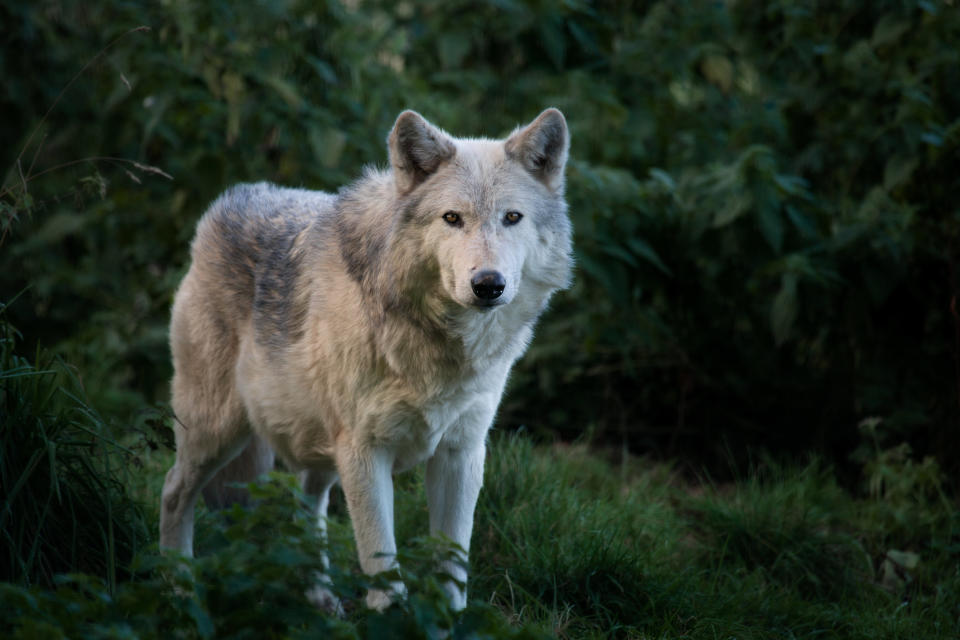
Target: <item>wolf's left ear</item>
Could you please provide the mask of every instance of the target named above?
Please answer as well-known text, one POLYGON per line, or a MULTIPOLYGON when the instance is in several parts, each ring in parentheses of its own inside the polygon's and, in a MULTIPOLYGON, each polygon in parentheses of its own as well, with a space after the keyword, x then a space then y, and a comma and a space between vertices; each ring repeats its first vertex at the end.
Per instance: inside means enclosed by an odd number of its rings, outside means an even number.
POLYGON ((452 140, 442 131, 432 125, 415 111, 407 110, 399 115, 388 138, 389 156, 398 190, 403 193, 408 192, 421 183, 439 168, 441 164, 454 156, 456 152, 456 148, 452 140))
POLYGON ((505 148, 507 155, 523 164, 531 173, 555 191, 562 192, 564 185, 564 170, 568 155, 569 143, 569 134, 564 116, 558 109, 550 108, 541 113, 532 123, 515 131, 506 141, 505 148))

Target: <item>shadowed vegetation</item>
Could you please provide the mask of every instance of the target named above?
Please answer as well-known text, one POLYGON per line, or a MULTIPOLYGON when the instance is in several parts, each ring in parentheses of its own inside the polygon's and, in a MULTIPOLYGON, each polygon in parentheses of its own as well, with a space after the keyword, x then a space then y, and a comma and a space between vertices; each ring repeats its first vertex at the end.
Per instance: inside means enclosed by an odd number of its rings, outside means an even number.
MULTIPOLYGON (((852 499, 819 461, 791 469, 765 461, 739 483, 718 486, 685 480, 668 466, 638 459, 614 466, 580 446, 534 447, 526 437, 500 434, 493 441, 473 540, 470 606, 460 617, 448 611, 434 566, 447 552, 441 542, 422 539, 427 515, 420 472, 399 477, 396 510, 402 576, 410 588, 410 598, 378 615, 360 606, 370 579, 359 573, 342 498, 335 494, 329 544, 332 589, 341 597, 347 615, 340 619, 316 611, 304 595, 320 565, 321 544, 293 475, 276 473, 266 484, 250 485, 258 507, 200 514, 198 560, 179 561, 144 552, 133 566, 133 578, 110 590, 102 579, 83 574, 59 578, 56 591, 3 586, 0 593, 8 613, 0 629, 15 636, 113 637, 126 632, 149 638, 174 633, 179 637, 303 637, 384 638, 435 637, 439 629, 451 629, 454 637, 551 637, 944 638, 954 637, 960 604, 956 543, 960 522, 951 504, 913 504, 907 517, 937 522, 932 534, 891 534, 878 525, 877 513, 889 507, 881 498, 852 499)), ((156 454, 147 465, 159 474, 170 454, 156 454)), ((155 479, 140 489, 157 501, 160 483, 155 479)))

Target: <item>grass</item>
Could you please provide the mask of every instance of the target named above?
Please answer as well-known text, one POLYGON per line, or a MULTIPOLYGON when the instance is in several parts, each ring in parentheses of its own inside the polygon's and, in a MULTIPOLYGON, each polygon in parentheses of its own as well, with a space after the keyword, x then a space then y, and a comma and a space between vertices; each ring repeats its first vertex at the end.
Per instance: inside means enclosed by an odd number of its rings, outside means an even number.
MULTIPOLYGON (((451 637, 674 638, 956 638, 960 622, 960 523, 955 502, 930 487, 930 468, 910 487, 894 465, 910 463, 878 452, 864 468, 900 480, 889 492, 876 488, 857 497, 839 485, 830 469, 815 461, 800 467, 784 467, 765 459, 739 481, 722 485, 686 478, 667 465, 639 459, 614 464, 583 446, 536 446, 524 436, 496 434, 489 449, 485 487, 478 505, 471 557, 470 606, 460 617, 447 610, 431 568, 445 549, 426 539, 427 513, 420 470, 397 477, 396 514, 403 575, 411 590, 407 601, 381 614, 366 611, 358 603, 370 581, 359 573, 342 495, 334 495, 330 547, 334 587, 346 603, 347 617, 338 620, 315 611, 302 595, 319 565, 319 542, 290 474, 276 473, 268 484, 258 486, 258 508, 213 514, 200 507, 196 542, 201 556, 192 562, 159 557, 154 550, 139 554, 128 578, 112 585, 101 566, 75 566, 71 575, 28 588, 23 583, 0 585, 0 602, 7 613, 0 627, 4 637, 213 637, 316 637, 369 638, 442 637, 445 628, 451 637)), ((150 532, 155 531, 162 474, 171 461, 170 451, 160 449, 141 453, 142 472, 125 480, 126 495, 136 497, 150 532)))
POLYGON ((4 306, 0 304, 0 504, 0 580, 50 586, 58 573, 83 571, 103 576, 112 592, 136 552, 150 543, 148 528, 138 503, 124 491, 123 479, 131 472, 133 454, 115 441, 102 417, 85 401, 82 385, 68 366, 56 359, 38 354, 35 363, 12 352, 17 332, 3 321, 4 306))
MULTIPOLYGON (((679 637, 836 638, 956 637, 960 612, 958 535, 960 522, 948 503, 941 506, 937 533, 927 539, 890 540, 884 531, 873 528, 877 504, 853 498, 839 487, 828 470, 815 463, 796 470, 769 465, 737 483, 722 487, 682 481, 661 466, 635 463, 635 468, 615 472, 583 448, 536 449, 522 439, 508 438, 498 442, 491 455, 488 487, 482 499, 475 538, 475 587, 517 619, 535 619, 561 637, 679 637), (891 543, 918 551, 928 576, 911 573, 889 591, 880 587, 876 569, 891 543)), ((932 505, 917 503, 917 519, 927 517, 932 505)))

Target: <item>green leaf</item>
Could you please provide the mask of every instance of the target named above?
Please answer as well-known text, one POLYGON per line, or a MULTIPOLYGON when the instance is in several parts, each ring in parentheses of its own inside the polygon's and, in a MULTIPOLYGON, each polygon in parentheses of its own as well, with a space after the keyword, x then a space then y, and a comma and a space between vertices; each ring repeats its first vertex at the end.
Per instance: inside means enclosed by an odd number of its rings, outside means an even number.
POLYGON ((627 243, 633 253, 641 257, 656 267, 661 271, 667 275, 672 275, 671 270, 667 267, 658 254, 646 241, 636 237, 631 237, 627 239, 627 243))
POLYGON ((784 233, 784 224, 780 210, 779 201, 772 189, 766 188, 760 188, 755 198, 758 225, 763 236, 774 252, 778 254, 782 252, 784 233))
POLYGON ((331 65, 325 61, 313 55, 306 55, 305 59, 318 75, 326 84, 333 85, 337 83, 336 73, 331 65))
POLYGON ((921 134, 920 139, 928 144, 938 147, 942 146, 944 141, 943 137, 940 133, 931 130, 921 134))
POLYGON ((194 598, 186 598, 184 603, 187 613, 193 620, 196 625, 197 633, 203 638, 208 638, 213 636, 215 630, 213 622, 208 614, 194 598))
POLYGON ((791 205, 785 205, 785 211, 792 224, 800 233, 804 238, 811 239, 815 238, 819 235, 816 224, 812 217, 803 211, 791 205))
POLYGON ((918 160, 914 157, 894 156, 887 161, 884 171, 884 189, 889 192, 893 190, 909 180, 918 164, 918 160))
POLYGON ((909 21, 901 19, 899 16, 892 14, 885 14, 877 23, 874 29, 871 39, 871 45, 876 48, 894 44, 899 41, 902 35, 909 30, 911 25, 909 21))
POLYGON ((779 347, 790 338, 798 313, 797 276, 792 273, 785 273, 781 279, 781 287, 773 301, 771 308, 771 329, 776 343, 779 347))
POLYGON ((731 192, 727 195, 725 205, 714 213, 712 224, 713 228, 719 228, 730 224, 739 218, 753 206, 753 200, 749 193, 740 190, 731 192))
POLYGON ((544 21, 539 28, 539 33, 543 49, 547 54, 551 61, 557 69, 562 69, 565 57, 566 49, 566 45, 563 20, 556 18, 555 19, 544 21))
POLYGON ((665 187, 671 192, 676 191, 676 183, 670 174, 666 171, 662 169, 654 167, 649 170, 649 174, 651 178, 665 187))
POLYGON ((297 88, 294 84, 269 72, 255 74, 258 80, 275 91, 287 105, 293 109, 298 110, 302 106, 304 101, 297 88))
POLYGON ((810 198, 809 186, 806 180, 798 176, 787 175, 778 173, 773 176, 774 181, 781 191, 792 196, 796 196, 804 198, 810 198))
POLYGON ((633 255, 625 250, 621 246, 611 243, 604 243, 601 247, 602 252, 617 258, 633 267, 637 267, 638 264, 633 255))

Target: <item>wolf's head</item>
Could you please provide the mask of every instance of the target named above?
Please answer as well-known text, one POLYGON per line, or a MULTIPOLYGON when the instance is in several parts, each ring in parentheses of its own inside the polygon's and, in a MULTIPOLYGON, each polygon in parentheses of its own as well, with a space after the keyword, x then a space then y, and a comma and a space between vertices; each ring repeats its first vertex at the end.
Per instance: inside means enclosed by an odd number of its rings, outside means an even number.
POLYGON ((508 304, 525 289, 544 299, 551 291, 568 285, 571 271, 571 227, 564 198, 564 170, 570 145, 565 117, 556 109, 547 109, 525 127, 518 128, 505 140, 455 139, 410 110, 400 114, 388 138, 390 162, 399 205, 399 218, 394 221, 397 241, 416 246, 421 261, 437 266, 443 296, 463 307, 485 310, 508 304))

